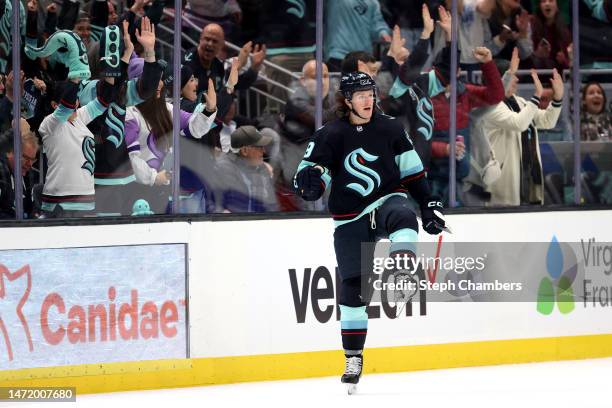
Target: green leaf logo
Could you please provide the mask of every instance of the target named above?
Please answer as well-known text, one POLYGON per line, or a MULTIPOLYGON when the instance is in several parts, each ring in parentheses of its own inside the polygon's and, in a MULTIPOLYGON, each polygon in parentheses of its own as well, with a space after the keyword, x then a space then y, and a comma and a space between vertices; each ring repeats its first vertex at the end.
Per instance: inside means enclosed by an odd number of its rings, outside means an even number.
POLYGON ((556 303, 560 313, 564 314, 568 314, 574 310, 575 304, 572 284, 576 276, 577 270, 577 265, 575 264, 564 270, 566 264, 562 248, 556 237, 554 235, 548 248, 546 258, 546 267, 548 276, 543 277, 539 284, 537 296, 537 311, 544 315, 550 315, 553 311, 556 303))

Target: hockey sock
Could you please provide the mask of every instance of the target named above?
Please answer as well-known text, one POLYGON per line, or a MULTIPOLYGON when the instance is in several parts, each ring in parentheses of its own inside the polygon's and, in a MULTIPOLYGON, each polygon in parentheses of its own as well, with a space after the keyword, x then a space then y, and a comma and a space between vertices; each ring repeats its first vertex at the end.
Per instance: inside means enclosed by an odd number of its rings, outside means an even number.
POLYGON ((346 356, 362 355, 367 333, 368 317, 366 310, 366 306, 352 307, 350 306, 340 305, 341 317, 341 334, 344 351, 346 356))
POLYGON ((391 294, 387 294, 388 300, 390 296, 396 302, 404 303, 404 306, 397 309, 399 315, 405 305, 416 293, 418 283, 414 276, 418 268, 414 261, 416 250, 417 232, 411 228, 402 228, 390 234, 389 238, 392 242, 390 247, 389 258, 394 259, 398 261, 397 268, 393 274, 393 279, 396 284, 400 283, 412 285, 413 286, 406 286, 402 289, 397 289, 391 294))
POLYGON ((410 228, 402 228, 390 234, 389 238, 391 242, 390 249, 390 255, 399 252, 403 253, 408 252, 416 253, 416 242, 418 241, 418 237, 417 233, 414 229, 410 228))

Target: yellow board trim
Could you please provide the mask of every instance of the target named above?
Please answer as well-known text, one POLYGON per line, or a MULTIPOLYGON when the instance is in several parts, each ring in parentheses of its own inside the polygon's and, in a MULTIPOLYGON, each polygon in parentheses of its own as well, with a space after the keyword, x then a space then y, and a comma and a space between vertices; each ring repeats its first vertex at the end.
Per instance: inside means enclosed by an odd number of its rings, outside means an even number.
MULTIPOLYGON (((341 350, 329 351, 212 358, 206 358, 91 364, 85 365, 0 371, 0 387, 76 387, 78 394, 196 386, 253 381, 280 380, 339 375, 342 371, 344 363, 341 350)), ((608 357, 612 356, 612 334, 598 335, 507 340, 365 349, 365 373, 383 373, 460 367, 608 357)))

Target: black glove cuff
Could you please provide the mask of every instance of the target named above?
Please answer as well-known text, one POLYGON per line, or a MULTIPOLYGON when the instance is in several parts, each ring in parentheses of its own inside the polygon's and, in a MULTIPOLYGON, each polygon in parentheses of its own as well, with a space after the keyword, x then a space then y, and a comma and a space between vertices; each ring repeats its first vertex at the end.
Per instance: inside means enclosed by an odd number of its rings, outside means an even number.
POLYGON ((78 98, 79 84, 75 83, 71 81, 66 81, 63 86, 62 92, 59 96, 59 103, 71 109, 76 109, 76 102, 78 98))
POLYGON ((106 107, 114 100, 114 94, 115 86, 109 83, 104 80, 99 80, 96 91, 97 93, 97 97, 101 104, 106 107))
POLYGON ((437 211, 443 212, 444 208, 443 204, 438 196, 430 196, 425 199, 425 200, 421 205, 422 208, 426 208, 432 211, 439 210, 437 211))

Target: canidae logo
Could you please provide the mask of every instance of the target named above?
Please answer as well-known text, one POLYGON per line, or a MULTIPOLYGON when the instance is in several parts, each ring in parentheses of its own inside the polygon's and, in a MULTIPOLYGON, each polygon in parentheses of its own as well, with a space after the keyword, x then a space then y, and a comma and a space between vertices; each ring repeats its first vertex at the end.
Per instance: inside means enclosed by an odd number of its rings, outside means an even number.
MULTIPOLYGON (((108 304, 73 305, 68 309, 63 298, 57 293, 51 293, 46 296, 41 306, 40 319, 41 328, 44 339, 51 345, 57 345, 66 340, 73 344, 100 341, 132 340, 158 338, 160 334, 167 338, 171 338, 177 335, 177 324, 179 317, 177 304, 170 300, 164 301, 160 308, 152 301, 147 301, 139 307, 138 290, 134 289, 130 290, 130 303, 115 304, 117 293, 115 288, 111 286, 108 290, 108 304)), ((184 306, 184 299, 178 301, 184 306)))
POLYGON ((572 285, 575 281, 578 269, 578 263, 575 255, 570 247, 563 247, 554 235, 548 247, 546 258, 546 265, 547 275, 541 279, 538 289, 537 300, 537 311, 544 315, 548 315, 552 314, 556 303, 559 313, 568 314, 573 311, 575 307, 574 296, 572 285))
MULTIPOLYGON (((12 330, 16 329, 22 331, 26 338, 28 343, 29 350, 33 352, 33 345, 29 327, 23 312, 23 307, 27 301, 32 287, 32 278, 29 265, 26 265, 14 272, 10 272, 5 266, 0 264, 0 300, 2 303, 9 302, 13 303, 16 299, 15 313, 20 323, 20 327, 11 327, 12 330), (23 289, 22 293, 13 294, 9 290, 8 281, 16 284, 11 284, 10 288, 17 287, 16 281, 22 282, 23 289)), ((13 360, 13 344, 11 334, 3 317, 0 313, 0 328, 7 352, 9 361, 13 360)), ((12 333, 14 337, 18 333, 12 333)))
POLYGON ((94 302, 86 304, 76 301, 68 302, 68 293, 47 292, 43 297, 39 294, 37 299, 33 299, 33 275, 30 265, 26 265, 13 272, 0 263, 0 351, 4 342, 8 362, 18 358, 18 353, 25 351, 24 337, 27 341, 29 352, 35 352, 35 345, 45 344, 52 346, 83 344, 101 342, 129 341, 176 337, 180 328, 180 314, 185 308, 185 299, 167 300, 159 302, 139 300, 139 289, 118 290, 113 286, 108 287, 105 298, 93 297, 94 302), (24 312, 24 305, 29 311, 24 312))

